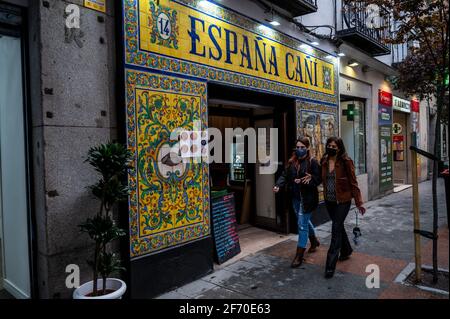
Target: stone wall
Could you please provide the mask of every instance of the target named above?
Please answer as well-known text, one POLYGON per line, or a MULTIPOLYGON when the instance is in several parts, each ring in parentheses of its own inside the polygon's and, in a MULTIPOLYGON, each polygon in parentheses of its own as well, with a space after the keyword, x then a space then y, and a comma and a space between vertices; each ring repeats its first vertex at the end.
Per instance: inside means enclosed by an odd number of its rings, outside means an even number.
MULTIPOLYGON (((65 287, 66 269, 67 264, 78 264, 81 269, 81 282, 89 281, 91 276, 85 261, 91 254, 89 237, 79 232, 78 224, 97 211, 99 204, 89 193, 87 186, 96 182, 97 174, 84 162, 89 147, 117 138, 115 84, 116 67, 115 52, 115 25, 112 1, 106 1, 109 6, 106 14, 83 7, 83 0, 70 1, 56 0, 29 1, 28 9, 30 68, 30 96, 32 128, 32 153, 34 216, 36 224, 37 260, 37 277, 38 294, 40 298, 71 298, 72 290, 65 287), (66 29, 65 9, 68 4, 75 4, 79 6, 81 15, 80 29, 66 29)), ((12 3, 24 5, 24 1, 8 1, 12 3)))

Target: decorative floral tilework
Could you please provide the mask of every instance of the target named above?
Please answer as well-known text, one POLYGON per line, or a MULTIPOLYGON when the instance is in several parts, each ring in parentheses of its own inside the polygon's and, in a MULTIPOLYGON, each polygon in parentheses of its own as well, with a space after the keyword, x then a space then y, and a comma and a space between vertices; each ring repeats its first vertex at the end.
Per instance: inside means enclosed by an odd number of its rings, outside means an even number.
POLYGON ((170 141, 170 134, 177 128, 192 130, 194 121, 199 120, 202 124, 202 129, 206 129, 207 121, 206 96, 206 84, 199 82, 131 70, 126 70, 127 93, 126 97, 127 111, 128 146, 135 156, 135 162, 129 173, 129 184, 132 190, 129 201, 130 245, 131 256, 135 257, 206 236, 210 234, 209 213, 209 180, 208 164, 191 162, 178 164, 162 163, 161 158, 176 141, 170 141))
MULTIPOLYGON (((317 68, 325 74, 318 84, 329 90, 333 89, 334 95, 327 94, 292 85, 199 63, 171 57, 167 52, 179 49, 181 36, 188 36, 181 32, 177 23, 177 15, 182 14, 171 8, 170 3, 183 4, 187 10, 199 8, 199 0, 182 0, 162 1, 166 4, 156 6, 156 0, 147 0, 145 12, 139 12, 139 0, 122 0, 124 4, 124 26, 127 126, 127 136, 128 146, 135 156, 135 162, 129 173, 129 184, 132 190, 129 201, 130 247, 131 257, 138 257, 208 236, 210 232, 209 181, 208 165, 204 163, 198 164, 193 163, 161 165, 161 158, 172 143, 169 139, 170 132, 176 127, 182 127, 187 130, 192 129, 192 122, 197 119, 201 120, 202 129, 206 129, 208 120, 206 94, 208 81, 296 98, 318 101, 318 104, 301 102, 297 108, 333 115, 337 120, 338 87, 338 74, 337 63, 330 69, 317 68), (144 45, 157 44, 162 48, 155 53, 141 49, 139 24, 141 18, 145 18, 148 35, 144 45)), ((302 42, 274 30, 269 34, 259 28, 260 23, 220 6, 208 14, 261 36, 265 36, 291 48, 297 48, 302 42)), ((323 60, 328 53, 315 51, 315 56, 323 60)), ((297 111, 299 130, 302 122, 302 112, 297 111)))

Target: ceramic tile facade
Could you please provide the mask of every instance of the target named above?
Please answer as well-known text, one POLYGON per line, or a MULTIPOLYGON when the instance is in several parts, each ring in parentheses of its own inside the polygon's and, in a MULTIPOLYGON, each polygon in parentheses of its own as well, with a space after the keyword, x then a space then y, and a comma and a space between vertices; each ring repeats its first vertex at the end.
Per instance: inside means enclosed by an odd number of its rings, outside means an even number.
POLYGON ((207 82, 213 82, 302 99, 297 112, 301 118, 302 106, 312 112, 332 114, 336 120, 338 97, 337 64, 326 59, 327 53, 318 50, 306 53, 297 48, 303 43, 278 31, 261 29, 258 22, 229 9, 216 6, 206 14, 199 8, 197 0, 124 0, 126 87, 128 146, 136 156, 136 163, 129 175, 130 186, 133 190, 129 200, 131 247, 131 256, 136 257, 174 246, 209 235, 209 189, 208 164, 190 164, 168 167, 160 164, 160 158, 170 144, 169 138, 170 130, 179 126, 190 130, 195 119, 201 119, 203 129, 207 128, 207 103, 206 98, 207 82), (252 63, 253 70, 249 68, 249 57, 245 62, 237 53, 230 59, 231 63, 225 63, 224 58, 218 59, 219 47, 226 48, 227 44, 219 34, 226 33, 225 29, 233 31, 241 39, 235 51, 241 51, 248 37, 250 49, 256 62, 265 63, 256 70, 254 59, 252 63), (190 55, 186 46, 192 45, 192 20, 188 15, 204 21, 196 21, 199 34, 203 37, 198 49, 211 51, 217 59, 202 56, 198 54, 190 55), (204 23, 204 27, 215 32, 216 43, 202 27, 204 23), (303 77, 303 82, 293 83, 292 76, 303 77), (286 61, 292 63, 289 70, 286 61), (295 69, 302 70, 296 76, 295 69), (280 76, 274 76, 277 70, 280 76))
POLYGON ((131 255, 135 257, 206 236, 210 234, 209 210, 208 164, 195 162, 163 164, 161 160, 177 141, 170 141, 170 134, 177 128, 192 130, 194 121, 201 121, 203 131, 207 126, 206 83, 181 79, 140 71, 126 70, 128 147, 135 156, 135 161, 129 173, 129 184, 132 189, 129 202, 131 255))
POLYGON ((301 101, 297 101, 296 109, 297 117, 297 136, 305 136, 309 137, 311 144, 312 155, 319 160, 321 159, 325 152, 326 139, 329 137, 338 135, 338 124, 337 108, 319 104, 317 103, 312 103, 301 101))
MULTIPOLYGON (((337 95, 337 64, 327 62, 326 57, 328 53, 316 50, 312 53, 306 53, 298 49, 302 42, 276 31, 260 29, 260 23, 226 8, 218 7, 207 15, 198 10, 198 0, 160 1, 160 6, 156 6, 156 1, 148 0, 124 0, 125 45, 126 49, 125 56, 126 64, 147 68, 157 69, 175 74, 186 75, 203 79, 251 89, 296 97, 302 97, 337 105, 338 100, 337 95), (235 66, 225 69, 217 67, 220 63, 211 59, 206 59, 196 56, 191 57, 187 52, 181 53, 176 48, 181 46, 179 42, 186 44, 188 36, 188 27, 184 21, 182 26, 178 21, 185 18, 189 14, 197 16, 206 17, 220 21, 235 28, 238 35, 247 35, 251 34, 258 39, 264 39, 268 44, 275 43, 276 49, 306 58, 310 58, 317 62, 318 85, 324 93, 318 91, 314 85, 304 85, 300 83, 292 85, 286 84, 282 77, 279 82, 269 74, 249 74, 252 72, 243 73, 242 68, 235 66), (168 39, 158 40, 158 22, 156 18, 163 13, 170 21, 170 35, 168 39), (170 6, 177 6, 181 12, 175 12, 170 6)), ((280 72, 284 68, 284 56, 279 63, 280 72)), ((296 69, 296 62, 290 60, 290 55, 288 61, 293 62, 292 68, 296 69)), ((271 59, 269 50, 267 60, 271 59)), ((218 41, 218 45, 224 44, 218 41)))

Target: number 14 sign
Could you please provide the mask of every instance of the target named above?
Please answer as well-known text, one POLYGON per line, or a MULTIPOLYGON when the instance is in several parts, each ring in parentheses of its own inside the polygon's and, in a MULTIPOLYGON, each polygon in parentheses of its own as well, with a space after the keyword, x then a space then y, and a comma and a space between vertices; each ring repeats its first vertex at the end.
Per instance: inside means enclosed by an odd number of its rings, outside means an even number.
POLYGON ((105 13, 106 11, 106 0, 84 0, 84 6, 91 9, 105 13))
POLYGON ((171 26, 169 17, 164 13, 160 13, 157 19, 157 25, 159 34, 161 38, 166 39, 170 38, 171 32, 171 26))

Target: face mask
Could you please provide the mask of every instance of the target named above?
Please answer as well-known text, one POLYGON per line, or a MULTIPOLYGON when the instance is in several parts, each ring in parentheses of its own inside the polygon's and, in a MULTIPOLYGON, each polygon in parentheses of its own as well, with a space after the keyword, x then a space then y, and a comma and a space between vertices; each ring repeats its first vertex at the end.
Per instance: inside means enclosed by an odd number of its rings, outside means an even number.
POLYGON ((307 149, 297 149, 296 152, 297 157, 299 158, 303 158, 307 153, 307 149))
POLYGON ((336 156, 337 154, 337 150, 332 148, 327 147, 327 154, 330 156, 336 156))

